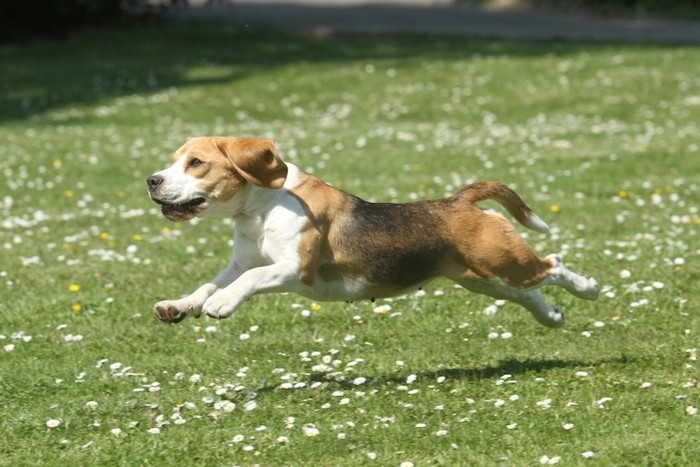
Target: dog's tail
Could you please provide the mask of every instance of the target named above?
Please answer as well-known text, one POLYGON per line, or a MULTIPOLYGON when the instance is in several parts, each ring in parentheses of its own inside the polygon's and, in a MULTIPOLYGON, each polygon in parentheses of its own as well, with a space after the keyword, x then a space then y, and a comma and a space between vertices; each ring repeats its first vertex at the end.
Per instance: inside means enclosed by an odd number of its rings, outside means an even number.
POLYGON ((543 233, 551 233, 549 226, 527 206, 517 193, 505 185, 496 182, 486 181, 482 181, 471 184, 464 188, 459 193, 460 197, 473 204, 490 199, 494 200, 503 205, 516 220, 524 226, 529 229, 543 233))

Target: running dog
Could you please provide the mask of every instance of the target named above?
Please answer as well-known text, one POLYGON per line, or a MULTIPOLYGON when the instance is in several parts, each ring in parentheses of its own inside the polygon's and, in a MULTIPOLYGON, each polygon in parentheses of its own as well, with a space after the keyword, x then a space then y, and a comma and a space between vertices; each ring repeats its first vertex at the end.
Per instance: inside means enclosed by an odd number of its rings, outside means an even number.
POLYGON ((444 199, 401 204, 368 202, 333 187, 281 159, 272 140, 266 139, 223 137, 191 137, 176 151, 169 167, 147 178, 147 188, 151 199, 160 205, 164 216, 174 222, 201 216, 222 216, 235 219, 234 250, 227 267, 214 278, 184 298, 157 302, 154 308, 156 316, 163 322, 177 323, 189 315, 198 317, 203 313, 217 319, 227 318, 248 298, 257 293, 293 292, 318 301, 350 301, 395 296, 417 288, 434 278, 445 277, 471 291, 516 303, 527 309, 539 323, 551 327, 563 326, 565 316, 560 308, 548 304, 535 289, 549 285, 558 285, 580 299, 596 300, 599 293, 598 282, 569 271, 556 254, 539 259, 509 222, 496 212, 479 208, 476 203, 489 199, 497 201, 522 225, 537 232, 548 233, 550 228, 508 187, 500 183, 484 181, 466 186, 453 195, 444 199))

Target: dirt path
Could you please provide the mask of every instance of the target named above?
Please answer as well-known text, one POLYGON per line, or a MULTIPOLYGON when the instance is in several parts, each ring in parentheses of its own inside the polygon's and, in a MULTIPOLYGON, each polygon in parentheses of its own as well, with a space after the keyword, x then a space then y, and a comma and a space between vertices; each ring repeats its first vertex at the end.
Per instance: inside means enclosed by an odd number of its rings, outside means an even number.
POLYGON ((203 0, 190 0, 189 6, 173 9, 173 14, 178 18, 233 21, 244 24, 326 33, 395 33, 408 32, 438 35, 461 35, 469 37, 494 37, 515 39, 560 40, 587 40, 617 42, 700 44, 700 23, 653 20, 607 19, 512 9, 490 10, 458 5, 446 0, 244 0, 209 2, 203 0))

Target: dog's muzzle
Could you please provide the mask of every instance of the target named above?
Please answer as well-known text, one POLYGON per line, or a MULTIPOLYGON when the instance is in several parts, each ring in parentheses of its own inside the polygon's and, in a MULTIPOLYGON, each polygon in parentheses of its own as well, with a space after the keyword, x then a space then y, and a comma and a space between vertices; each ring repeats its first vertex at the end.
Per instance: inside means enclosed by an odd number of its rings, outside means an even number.
POLYGON ((164 181, 164 177, 158 175, 154 175, 147 178, 147 185, 150 197, 155 202, 160 205, 162 214, 168 219, 172 221, 188 220, 194 217, 205 208, 206 199, 203 197, 197 197, 187 201, 178 203, 169 202, 159 198, 158 194, 158 190, 164 181))
POLYGON ((157 190, 158 187, 163 183, 164 179, 165 178, 159 175, 152 175, 147 178, 147 184, 149 192, 150 193, 152 193, 157 190))

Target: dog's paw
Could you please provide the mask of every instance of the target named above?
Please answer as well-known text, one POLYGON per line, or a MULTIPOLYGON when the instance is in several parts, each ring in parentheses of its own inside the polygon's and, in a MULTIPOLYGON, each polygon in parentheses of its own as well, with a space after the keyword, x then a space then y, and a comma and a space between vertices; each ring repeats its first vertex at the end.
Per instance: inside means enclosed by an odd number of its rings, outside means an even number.
POLYGON ((194 306, 186 303, 181 300, 167 300, 156 303, 154 306, 154 312, 160 321, 168 323, 177 323, 186 318, 191 313, 197 317, 199 316, 199 312, 195 310, 194 306))
POLYGON ((548 325, 548 327, 557 328, 562 327, 565 323, 565 317, 564 312, 561 308, 557 306, 553 306, 552 311, 548 314, 551 321, 548 325))
POLYGON ((571 293, 578 298, 586 300, 594 301, 598 298, 600 290, 599 284, 595 279, 578 276, 573 280, 573 286, 568 289, 570 293, 571 293))
POLYGON ((202 310, 207 315, 216 319, 224 319, 229 317, 234 311, 236 307, 235 302, 229 298, 226 294, 220 292, 211 296, 204 304, 202 310))
POLYGON ((597 300, 600 292, 600 287, 597 281, 593 278, 588 278, 588 286, 586 290, 585 296, 583 298, 594 301, 597 300))
POLYGON ((548 306, 548 309, 541 313, 533 314, 539 323, 547 327, 552 328, 561 328, 564 324, 564 312, 560 307, 556 306, 548 306))

